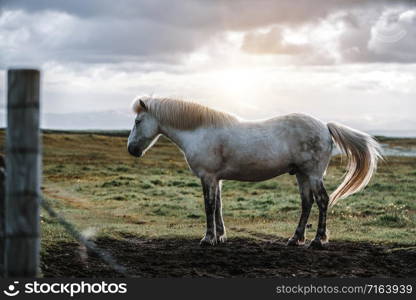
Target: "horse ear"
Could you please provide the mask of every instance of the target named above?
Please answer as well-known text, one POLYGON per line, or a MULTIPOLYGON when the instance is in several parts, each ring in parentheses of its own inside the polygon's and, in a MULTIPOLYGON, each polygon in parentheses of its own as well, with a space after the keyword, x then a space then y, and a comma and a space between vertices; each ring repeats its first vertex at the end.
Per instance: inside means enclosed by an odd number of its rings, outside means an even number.
POLYGON ((141 100, 140 99, 140 104, 142 108, 146 111, 147 111, 147 107, 143 101, 141 100))

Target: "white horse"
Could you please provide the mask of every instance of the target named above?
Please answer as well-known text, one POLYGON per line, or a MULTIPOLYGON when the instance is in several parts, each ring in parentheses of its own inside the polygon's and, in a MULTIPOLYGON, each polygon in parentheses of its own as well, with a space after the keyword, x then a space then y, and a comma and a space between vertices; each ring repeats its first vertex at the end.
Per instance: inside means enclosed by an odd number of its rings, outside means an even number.
POLYGON ((366 186, 375 170, 381 154, 379 144, 367 134, 336 123, 325 123, 311 116, 303 114, 290 114, 262 121, 243 121, 232 115, 194 103, 177 100, 146 97, 134 99, 133 108, 136 115, 135 124, 128 138, 128 150, 131 155, 141 157, 157 140, 162 133, 181 149, 192 172, 201 179, 205 203, 206 221, 206 233, 200 244, 214 245, 227 239, 222 215, 221 180, 258 181, 266 180, 286 173, 295 174, 298 182, 302 204, 302 210, 298 226, 294 234, 288 241, 288 245, 302 245, 305 241, 305 227, 314 199, 319 207, 319 221, 316 235, 309 246, 320 248, 328 239, 326 231, 326 216, 328 205, 333 205, 338 199, 346 197, 362 189, 366 186), (344 181, 329 197, 323 185, 323 177, 330 161, 333 145, 333 140, 348 158, 348 170, 344 181))

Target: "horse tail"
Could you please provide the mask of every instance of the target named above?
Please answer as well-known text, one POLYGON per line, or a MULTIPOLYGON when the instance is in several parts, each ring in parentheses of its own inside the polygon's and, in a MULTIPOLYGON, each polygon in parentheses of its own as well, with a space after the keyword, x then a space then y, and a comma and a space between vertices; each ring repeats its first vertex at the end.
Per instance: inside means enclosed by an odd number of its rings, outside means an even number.
POLYGON ((361 190, 367 185, 376 169, 378 160, 382 159, 381 148, 378 142, 369 135, 359 131, 340 124, 331 122, 327 124, 329 130, 335 143, 340 149, 342 153, 346 155, 348 160, 347 171, 344 179, 340 186, 330 195, 329 206, 332 207, 337 201, 361 190))

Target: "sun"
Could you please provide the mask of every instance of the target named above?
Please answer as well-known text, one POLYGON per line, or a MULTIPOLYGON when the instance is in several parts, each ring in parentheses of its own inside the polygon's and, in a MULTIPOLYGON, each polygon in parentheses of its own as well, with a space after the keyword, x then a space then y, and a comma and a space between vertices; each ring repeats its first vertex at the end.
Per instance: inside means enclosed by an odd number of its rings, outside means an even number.
POLYGON ((260 93, 258 92, 262 89, 264 81, 262 82, 263 75, 257 70, 249 68, 231 68, 215 72, 211 74, 215 89, 220 96, 225 99, 229 99, 229 101, 252 102, 253 97, 254 97, 260 93))

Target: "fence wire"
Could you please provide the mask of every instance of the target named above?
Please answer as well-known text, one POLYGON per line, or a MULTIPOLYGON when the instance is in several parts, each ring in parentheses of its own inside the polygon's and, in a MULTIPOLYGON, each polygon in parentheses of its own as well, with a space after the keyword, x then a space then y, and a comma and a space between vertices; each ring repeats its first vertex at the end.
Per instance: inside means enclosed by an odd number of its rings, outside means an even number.
POLYGON ((68 233, 80 243, 89 251, 95 254, 111 267, 113 270, 126 277, 129 277, 126 268, 117 263, 115 259, 112 257, 110 253, 96 246, 93 242, 89 240, 81 233, 76 229, 74 225, 69 222, 63 217, 54 210, 51 205, 49 201, 43 198, 41 202, 41 205, 50 216, 58 221, 68 233))

